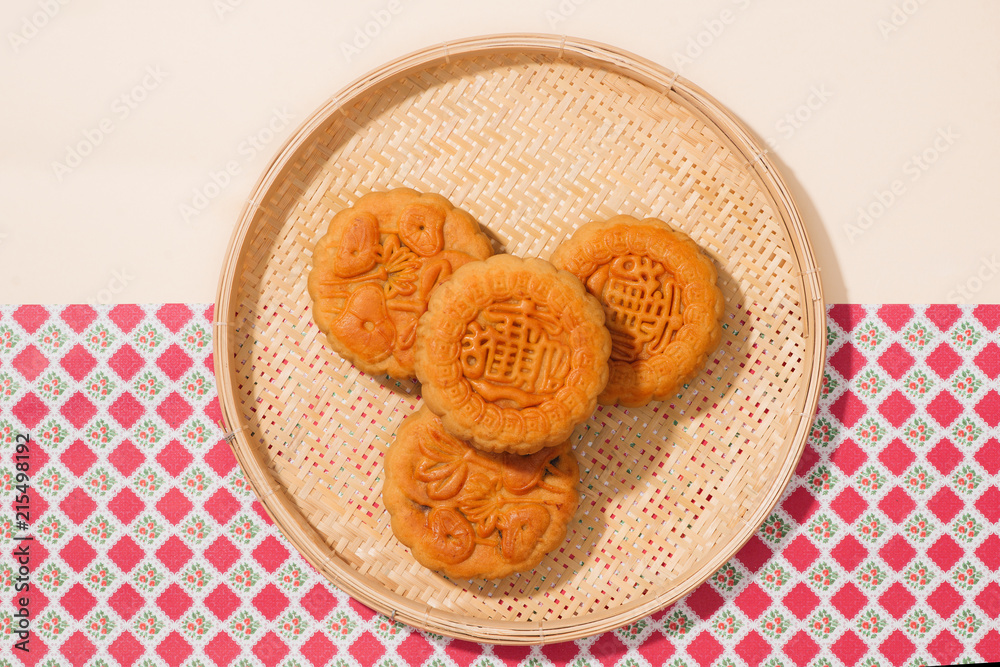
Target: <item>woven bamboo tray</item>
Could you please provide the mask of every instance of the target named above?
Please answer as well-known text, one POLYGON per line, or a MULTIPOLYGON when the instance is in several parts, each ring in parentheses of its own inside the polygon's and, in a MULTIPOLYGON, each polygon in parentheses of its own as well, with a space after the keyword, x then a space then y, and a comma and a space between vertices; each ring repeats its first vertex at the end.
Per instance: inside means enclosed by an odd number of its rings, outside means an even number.
POLYGON ((215 362, 221 403, 233 450, 266 508, 296 548, 340 589, 387 616, 436 633, 480 642, 541 643, 580 638, 630 623, 681 598, 723 565, 756 530, 779 499, 801 454, 819 394, 825 351, 824 305, 810 243, 788 192, 760 144, 732 115, 697 87, 652 62, 593 42, 550 36, 504 35, 437 46, 397 60, 353 83, 311 116, 285 145, 258 183, 235 230, 222 273, 216 308, 215 362), (602 406, 572 436, 581 471, 581 504, 564 544, 532 572, 495 581, 452 581, 422 568, 393 537, 381 502, 382 458, 399 423, 419 406, 419 384, 364 375, 331 351, 312 321, 306 283, 312 248, 337 210, 350 206, 365 192, 397 187, 440 193, 476 216, 506 253, 545 257, 581 223, 622 213, 671 219, 698 242, 717 264, 727 305, 723 343, 700 376, 673 400, 634 410, 602 406))

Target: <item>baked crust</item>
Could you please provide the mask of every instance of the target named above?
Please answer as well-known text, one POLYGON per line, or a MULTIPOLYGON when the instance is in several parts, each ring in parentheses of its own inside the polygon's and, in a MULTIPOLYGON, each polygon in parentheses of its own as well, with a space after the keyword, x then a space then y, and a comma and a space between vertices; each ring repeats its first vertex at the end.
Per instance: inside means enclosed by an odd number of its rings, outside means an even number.
POLYGON ((473 218, 440 195, 419 193, 408 188, 363 195, 351 208, 338 212, 331 221, 327 233, 316 243, 308 284, 314 320, 336 352, 365 372, 376 375, 385 373, 398 379, 413 378, 413 349, 417 321, 425 309, 430 292, 460 266, 471 261, 484 259, 492 254, 492 246, 473 218))
POLYGON ((530 570, 565 539, 568 523, 575 513, 579 501, 577 487, 579 469, 568 441, 530 456, 484 453, 447 434, 438 417, 425 407, 403 420, 384 459, 385 476, 382 495, 395 537, 408 547, 420 564, 454 578, 500 578, 516 572, 530 570))
POLYGON ((724 313, 724 299, 717 285, 717 271, 713 263, 689 237, 660 220, 651 218, 640 221, 630 216, 618 216, 608 220, 586 223, 557 248, 552 257, 553 264, 575 275, 587 285, 587 290, 601 301, 613 342, 610 360, 610 378, 598 401, 603 404, 619 404, 632 407, 668 398, 700 371, 721 340, 720 320, 724 313))
POLYGON ((607 383, 611 342, 600 303, 587 293, 581 281, 544 261, 497 254, 484 262, 467 263, 433 293, 418 326, 414 366, 429 410, 441 416, 446 431, 486 451, 528 454, 565 441, 577 424, 590 417, 596 406, 596 399, 607 383))

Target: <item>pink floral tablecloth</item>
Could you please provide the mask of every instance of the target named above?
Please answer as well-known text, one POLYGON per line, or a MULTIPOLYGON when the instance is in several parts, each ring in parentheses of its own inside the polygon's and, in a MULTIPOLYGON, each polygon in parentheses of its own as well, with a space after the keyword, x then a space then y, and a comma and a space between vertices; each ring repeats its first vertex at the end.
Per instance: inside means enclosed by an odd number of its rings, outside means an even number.
POLYGON ((614 632, 565 644, 519 648, 478 645, 419 632, 374 613, 327 583, 291 548, 257 503, 221 434, 211 358, 212 313, 207 303, 115 306, 0 306, 0 538, 4 545, 0 569, 0 665, 166 665, 483 667, 490 665, 738 666, 911 665, 1000 660, 1000 486, 1000 306, 832 306, 829 310, 829 352, 821 403, 805 454, 779 506, 742 551, 700 588, 669 609, 614 632), (31 436, 28 447, 17 447, 23 434, 31 436))

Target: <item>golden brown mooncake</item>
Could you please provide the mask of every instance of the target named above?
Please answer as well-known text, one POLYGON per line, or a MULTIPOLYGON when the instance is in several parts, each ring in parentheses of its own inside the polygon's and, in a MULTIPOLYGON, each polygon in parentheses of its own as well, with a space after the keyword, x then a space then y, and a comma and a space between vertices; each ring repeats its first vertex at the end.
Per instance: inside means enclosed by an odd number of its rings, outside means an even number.
POLYGON ((422 194, 409 188, 365 194, 351 208, 338 212, 331 221, 327 232, 315 246, 312 269, 308 281, 314 320, 335 351, 367 373, 388 375, 401 379, 413 377, 413 348, 417 323, 433 288, 466 262, 484 259, 492 254, 492 246, 473 218, 440 195, 422 194))
POLYGON ((585 283, 589 292, 601 300, 612 339, 609 382, 598 400, 603 404, 643 405, 652 400, 665 400, 698 373, 721 340, 720 318, 724 315, 724 298, 716 284, 717 272, 713 263, 687 235, 656 219, 638 220, 630 216, 618 216, 608 220, 586 223, 557 248, 552 257, 553 264, 575 275, 585 283))
POLYGON ((395 537, 410 549, 418 563, 454 578, 498 578, 533 568, 566 538, 567 525, 578 505, 578 467, 568 441, 529 456, 484 453, 446 433, 439 418, 424 407, 403 420, 384 459, 385 476, 382 495, 395 537))
POLYGON ((486 451, 528 454, 566 441, 575 426, 591 416, 607 380, 611 338, 603 325, 604 313, 599 303, 578 279, 542 260, 496 255, 485 261, 465 264, 431 295, 426 312, 419 321, 415 351, 415 369, 427 407, 440 416, 447 432, 486 451))

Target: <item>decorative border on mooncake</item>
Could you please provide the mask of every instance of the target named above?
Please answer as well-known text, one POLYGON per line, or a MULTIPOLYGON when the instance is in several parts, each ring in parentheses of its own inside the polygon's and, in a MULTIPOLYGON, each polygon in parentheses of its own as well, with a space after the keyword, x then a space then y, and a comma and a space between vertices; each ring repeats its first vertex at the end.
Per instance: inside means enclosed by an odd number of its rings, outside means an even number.
POLYGON ((429 408, 441 417, 448 432, 486 451, 510 451, 525 455, 565 441, 575 427, 594 412, 597 397, 606 385, 611 344, 610 335, 604 327, 604 313, 599 303, 575 277, 540 259, 522 259, 506 255, 497 255, 486 260, 465 265, 431 295, 427 310, 418 324, 415 358, 417 375, 422 384, 423 397, 429 408), (475 391, 463 372, 461 360, 461 344, 468 325, 489 305, 509 299, 529 299, 548 308, 568 329, 573 345, 570 370, 564 386, 539 405, 520 409, 503 408, 487 401, 475 391))

